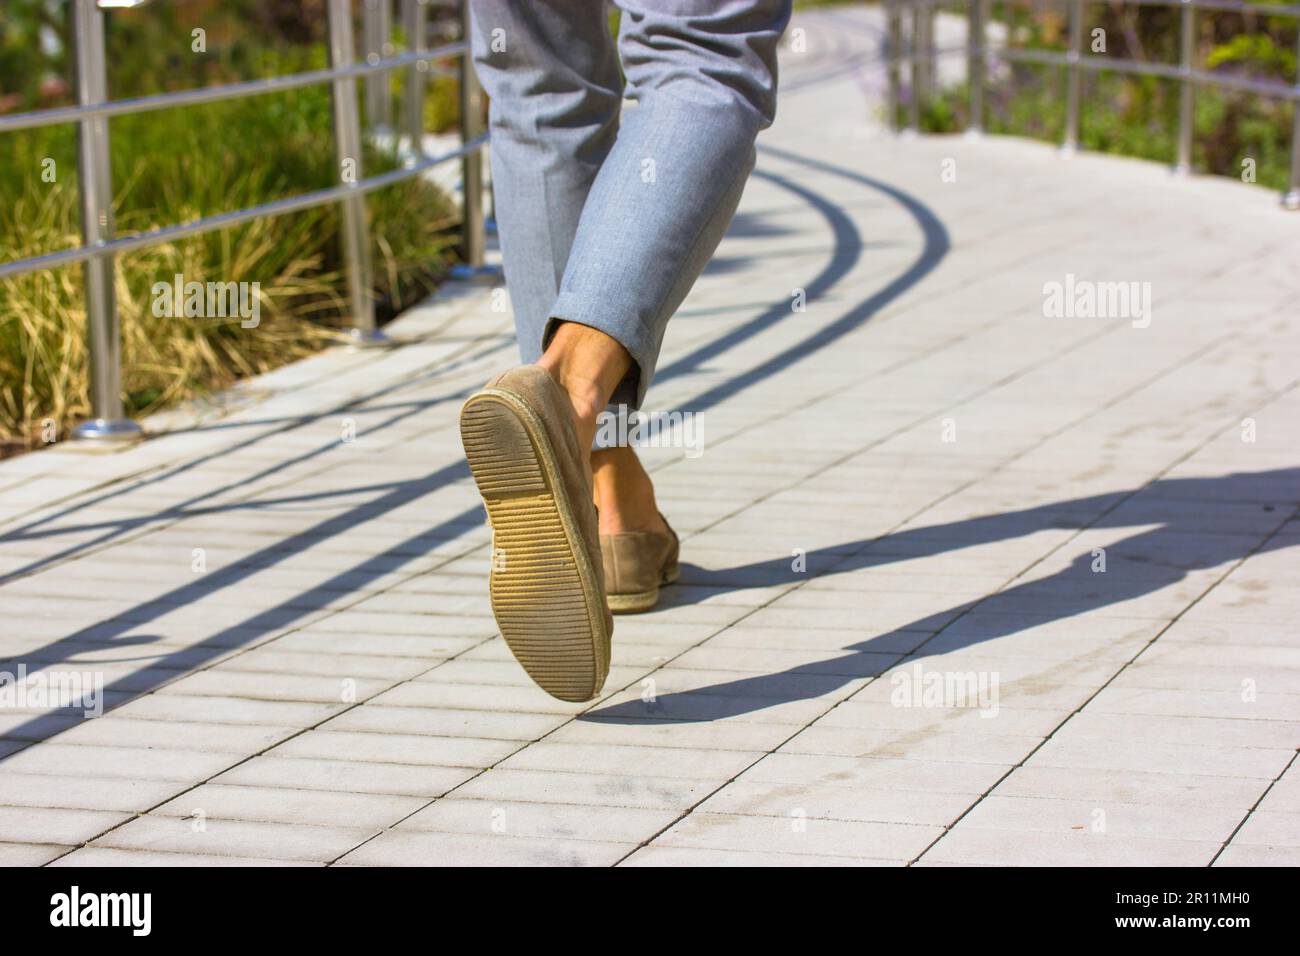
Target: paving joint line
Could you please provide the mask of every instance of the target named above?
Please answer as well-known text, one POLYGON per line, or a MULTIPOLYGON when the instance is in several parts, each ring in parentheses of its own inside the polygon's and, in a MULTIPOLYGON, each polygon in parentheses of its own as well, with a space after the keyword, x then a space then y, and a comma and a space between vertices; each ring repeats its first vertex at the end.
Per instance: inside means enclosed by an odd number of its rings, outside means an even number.
MULTIPOLYGON (((47 561, 25 572, 7 572, 0 575, 0 586, 38 575, 52 569, 99 554, 116 546, 137 541, 153 533, 173 527, 188 517, 183 512, 171 520, 155 523, 146 523, 137 529, 88 546, 73 554, 47 561)), ((272 429, 256 437, 255 441, 270 439, 330 415, 355 408, 369 400, 364 398, 338 405, 319 413, 306 416, 294 423, 281 428, 272 429)), ((242 496, 234 496, 227 505, 246 503, 269 491, 289 486, 303 479, 299 476, 253 488, 242 496)), ((159 466, 158 471, 174 469, 176 474, 203 461, 205 456, 201 454, 195 459, 159 466)), ((307 477, 318 477, 338 467, 339 463, 322 463, 321 467, 308 473, 307 477)), ((444 358, 411 374, 435 373, 448 358, 444 358)), ((219 452, 224 454, 237 449, 241 443, 237 442, 219 452)), ((315 453, 323 454, 329 451, 332 445, 323 445, 315 453)), ((405 414, 395 416, 383 427, 401 420, 405 414)), ((172 475, 159 475, 154 480, 167 480, 172 475)), ((469 351, 475 343, 469 343, 462 351, 469 351)), ((439 431, 438 426, 420 434, 439 431)), ((472 390, 472 386, 466 386, 461 392, 472 390)), ((453 392, 448 395, 448 401, 458 393, 453 392)), ((107 485, 133 480, 128 478, 107 485)), ((239 483, 237 478, 226 487, 239 483)), ((40 562, 35 557, 31 563, 40 562)), ((6 536, 0 533, 0 541, 6 536)), ((124 492, 132 489, 123 487, 124 492)))
MULTIPOLYGON (((180 790, 168 797, 95 835, 42 865, 47 865, 142 817, 198 788, 211 782, 220 776, 273 750, 290 741, 319 728, 330 721, 364 705, 375 698, 413 681, 493 640, 495 633, 444 658, 418 674, 395 682, 370 695, 326 716, 312 725, 297 729, 292 733, 180 790)), ((200 667, 183 672, 179 677, 131 700, 153 695, 183 677, 203 672, 243 654, 266 646, 281 638, 298 632, 309 625, 332 615, 327 615, 286 631, 254 646, 240 649, 237 653, 200 667)), ((476 545, 463 552, 449 557, 434 569, 414 572, 392 585, 389 589, 468 556, 481 549, 483 545, 476 545)), ((366 594, 355 603, 360 604, 374 595, 366 594)), ((44 742, 35 740, 29 746, 44 742)))
POLYGON ((1234 845, 1232 841, 1253 815, 1271 791, 1293 765, 1300 754, 1300 749, 1297 749, 1287 763, 1272 781, 1268 785, 1227 837, 1206 866, 1213 867, 1229 846, 1234 845))
MULTIPOLYGON (((991 475, 1001 470, 1014 461, 1028 454, 1052 438, 1057 436, 1086 420, 1148 387, 1167 375, 1175 373, 1197 358, 1211 351, 1224 340, 1231 338, 1233 333, 1226 333, 1192 353, 1191 359, 1168 367, 1148 379, 1141 382, 1088 413, 1062 426, 1054 432, 1043 437, 1036 444, 1017 453, 995 466, 987 472, 972 479, 963 485, 941 496, 918 510, 858 550, 848 553, 838 562, 822 574, 834 573, 834 568, 845 563, 869 548, 871 544, 890 534, 936 505, 986 479, 991 475)), ((640 845, 637 850, 645 848, 666 831, 688 816, 705 801, 728 786, 763 760, 786 745, 846 701, 854 697, 877 679, 879 675, 865 679, 863 684, 840 700, 836 701, 821 714, 810 720, 791 735, 726 781, 689 808, 680 816, 640 845)), ((740 623, 746 618, 790 593, 803 587, 807 582, 800 582, 777 595, 764 604, 721 629, 687 650, 691 650, 702 645, 726 630, 740 623)), ((896 667, 900 663, 913 655, 923 647, 980 603, 997 592, 982 597, 969 608, 942 627, 911 651, 898 657, 892 666, 896 667)), ((998 591, 1030 569, 1026 569, 1010 577, 998 590, 998 591)), ((686 650, 665 662, 656 670, 666 666, 686 652, 686 650)), ((1031 564, 1030 568, 1050 555, 1050 552, 1031 564)), ((630 853, 614 865, 617 865, 633 854, 630 853)), ((1093 523, 1103 517, 1104 513, 1094 519, 1093 523)), ((996 383, 991 389, 1000 386, 996 383)), ((1056 550, 1065 543, 1051 550, 1056 550)))
MULTIPOLYGON (((1076 707, 1036 745, 988 788, 933 841, 912 860, 909 866, 917 862, 989 796, 1006 779, 1029 760, 1089 704, 1190 610, 1250 557, 1259 552, 1300 509, 1295 509, 1291 517, 1285 518, 1246 554, 1232 563, 1181 610, 1169 620, 1104 682, 1076 707)), ((1176 467, 1189 459, 1236 425, 1228 424, 1169 464, 1143 486, 1113 504, 1081 531, 1086 530, 1176 467)), ((1266 407, 1292 391, 1300 383, 1298 379, 1277 392, 1262 405, 1266 407)), ((1076 537, 1076 534, 1014 577, 1022 576, 1076 537)))

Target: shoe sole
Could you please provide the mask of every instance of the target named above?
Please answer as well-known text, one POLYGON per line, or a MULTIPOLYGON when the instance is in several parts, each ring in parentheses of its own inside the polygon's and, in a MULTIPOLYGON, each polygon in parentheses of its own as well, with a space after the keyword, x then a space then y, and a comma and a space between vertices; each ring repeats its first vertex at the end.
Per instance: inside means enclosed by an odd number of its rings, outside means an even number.
POLYGON ((564 487, 554 450, 540 420, 529 405, 512 392, 489 388, 471 397, 462 409, 460 423, 463 446, 474 479, 485 504, 493 531, 493 565, 490 584, 491 606, 504 640, 530 677, 553 697, 579 703, 594 698, 606 678, 610 636, 605 623, 604 595, 584 548, 568 492, 564 487))
POLYGON ((665 571, 660 585, 646 591, 623 594, 617 594, 611 593, 607 595, 608 604, 612 613, 618 614, 637 613, 650 610, 657 605, 660 594, 661 586, 674 583, 680 578, 679 566, 674 565, 665 571))

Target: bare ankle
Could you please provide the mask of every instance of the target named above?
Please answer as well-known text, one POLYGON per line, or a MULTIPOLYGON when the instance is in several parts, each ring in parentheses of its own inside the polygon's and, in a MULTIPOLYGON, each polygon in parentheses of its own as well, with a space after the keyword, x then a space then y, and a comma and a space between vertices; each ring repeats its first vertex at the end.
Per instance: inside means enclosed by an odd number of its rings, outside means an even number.
POLYGON ((570 322, 562 322, 555 330, 538 365, 546 370, 567 393, 574 410, 577 435, 581 447, 590 447, 596 433, 598 416, 632 365, 631 356, 619 342, 605 333, 593 328, 570 322))
POLYGON ((599 514, 600 533, 605 534, 638 531, 666 531, 666 525, 658 511, 652 480, 642 466, 633 448, 598 449, 592 453, 593 481, 593 494, 599 514))

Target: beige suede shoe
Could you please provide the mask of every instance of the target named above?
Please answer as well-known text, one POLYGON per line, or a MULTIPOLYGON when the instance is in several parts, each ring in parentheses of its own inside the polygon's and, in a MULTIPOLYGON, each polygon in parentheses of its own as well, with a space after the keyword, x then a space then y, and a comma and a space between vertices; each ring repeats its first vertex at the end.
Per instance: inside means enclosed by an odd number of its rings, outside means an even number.
POLYGON ((678 565, 679 541, 674 531, 669 526, 667 534, 655 532, 626 532, 600 536, 600 542, 608 603, 613 613, 632 613, 650 610, 658 601, 661 586, 677 581, 680 574, 678 565))
POLYGON ((522 366, 496 377, 464 403, 460 420, 462 439, 469 466, 487 509, 495 540, 490 587, 493 612, 504 639, 519 662, 538 685, 560 700, 587 701, 598 693, 608 675, 612 621, 606 606, 603 572, 587 449, 578 446, 571 404, 565 391, 539 366, 522 366))

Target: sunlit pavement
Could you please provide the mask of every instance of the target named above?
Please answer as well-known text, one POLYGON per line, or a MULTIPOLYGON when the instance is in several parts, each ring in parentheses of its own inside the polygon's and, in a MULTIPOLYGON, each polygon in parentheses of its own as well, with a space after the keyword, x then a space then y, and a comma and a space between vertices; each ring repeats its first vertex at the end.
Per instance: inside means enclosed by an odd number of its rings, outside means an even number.
POLYGON ((458 446, 457 409, 470 390, 515 361, 511 317, 488 287, 454 286, 389 328, 400 348, 332 351, 248 383, 219 402, 150 420, 150 441, 112 454, 63 445, 0 464, 0 864, 278 863, 355 865, 461 863, 1300 864, 1300 574, 1300 275, 1294 219, 1269 191, 1224 180, 1180 179, 1155 164, 1092 155, 1065 159, 1049 146, 1011 139, 896 138, 880 129, 877 14, 845 10, 800 16, 808 49, 784 56, 784 98, 731 234, 673 324, 648 410, 691 414, 691 446, 648 449, 666 514, 683 535, 683 578, 656 612, 617 621, 612 672, 603 696, 585 707, 556 702, 531 685, 497 635, 486 599, 490 536, 458 446), (89 692, 77 708, 49 709, 50 697, 89 692))

